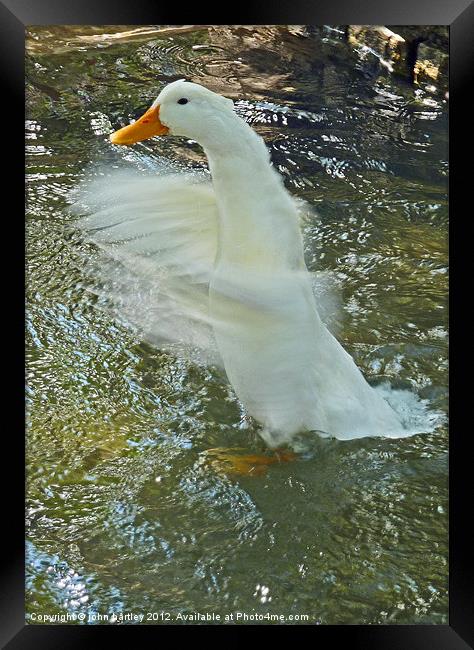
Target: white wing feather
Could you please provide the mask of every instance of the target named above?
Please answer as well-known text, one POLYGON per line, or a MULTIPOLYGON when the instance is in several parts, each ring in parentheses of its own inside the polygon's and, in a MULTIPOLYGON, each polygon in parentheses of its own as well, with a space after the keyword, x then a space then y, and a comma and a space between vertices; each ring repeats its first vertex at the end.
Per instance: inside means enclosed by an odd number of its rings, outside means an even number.
POLYGON ((119 317, 135 327, 142 337, 161 347, 178 348, 192 357, 194 361, 221 365, 208 316, 208 286, 217 250, 217 207, 212 186, 202 175, 183 173, 146 176, 136 170, 126 170, 99 177, 82 185, 77 192, 73 211, 85 214, 76 224, 106 255, 96 260, 95 269, 100 264, 100 280, 102 291, 111 301, 119 317))

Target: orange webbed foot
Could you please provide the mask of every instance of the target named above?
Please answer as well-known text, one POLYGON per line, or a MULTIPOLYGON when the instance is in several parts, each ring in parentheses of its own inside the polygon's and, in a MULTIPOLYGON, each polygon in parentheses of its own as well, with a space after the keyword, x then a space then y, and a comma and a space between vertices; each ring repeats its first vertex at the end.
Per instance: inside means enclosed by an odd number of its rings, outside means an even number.
POLYGON ((227 474, 258 476, 264 475, 267 471, 269 466, 276 463, 287 462, 294 460, 298 457, 292 451, 278 449, 268 453, 254 454, 230 453, 241 451, 241 448, 229 449, 216 448, 207 450, 205 453, 213 467, 219 472, 227 474))

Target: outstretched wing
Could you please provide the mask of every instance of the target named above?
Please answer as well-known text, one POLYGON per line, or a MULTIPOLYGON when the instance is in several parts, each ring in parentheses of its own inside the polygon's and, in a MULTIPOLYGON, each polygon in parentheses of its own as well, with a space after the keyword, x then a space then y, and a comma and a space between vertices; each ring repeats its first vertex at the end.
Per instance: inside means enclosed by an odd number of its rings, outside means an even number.
POLYGON ((74 211, 83 214, 77 224, 88 240, 93 241, 103 253, 94 262, 94 275, 98 275, 100 290, 112 304, 119 318, 134 326, 143 338, 160 347, 177 348, 197 361, 221 365, 208 316, 208 286, 217 250, 217 206, 212 186, 204 176, 190 173, 172 173, 148 176, 134 170, 126 170, 98 177, 80 186, 75 198, 74 211))

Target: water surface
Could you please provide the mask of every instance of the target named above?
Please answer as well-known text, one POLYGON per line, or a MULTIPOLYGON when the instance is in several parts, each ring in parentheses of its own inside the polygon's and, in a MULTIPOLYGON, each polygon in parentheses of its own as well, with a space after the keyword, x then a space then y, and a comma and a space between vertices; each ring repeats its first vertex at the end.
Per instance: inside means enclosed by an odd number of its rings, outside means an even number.
POLYGON ((128 165, 151 171, 166 159, 197 170, 207 165, 199 145, 176 138, 155 139, 127 148, 111 147, 106 134, 142 114, 167 82, 186 77, 234 99, 237 109, 265 139, 289 190, 315 207, 319 215, 305 224, 308 269, 335 273, 342 300, 338 337, 371 381, 409 390, 432 413, 447 413, 447 102, 388 74, 375 57, 349 46, 338 29, 230 28, 173 29, 93 26, 30 29, 27 63, 27 365, 28 369, 27 508, 27 612, 37 613, 167 613, 153 623, 170 622, 177 613, 307 615, 311 624, 447 623, 447 431, 444 417, 426 418, 426 432, 403 440, 366 439, 347 442, 314 439, 310 452, 294 462, 271 466, 264 476, 228 476, 207 460, 206 449, 241 446, 250 454, 264 449, 255 429, 241 429, 241 409, 230 387, 213 367, 201 367, 152 347, 98 306, 94 286, 84 272, 84 256, 91 252, 70 230, 76 218, 67 211, 67 196, 85 174, 102 165, 128 165))

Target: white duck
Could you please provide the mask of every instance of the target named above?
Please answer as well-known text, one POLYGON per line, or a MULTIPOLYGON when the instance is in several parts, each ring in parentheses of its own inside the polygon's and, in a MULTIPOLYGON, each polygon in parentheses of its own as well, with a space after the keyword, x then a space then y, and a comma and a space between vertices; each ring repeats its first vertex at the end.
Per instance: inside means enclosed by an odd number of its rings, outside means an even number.
MULTIPOLYGON (((210 338, 214 337, 220 358, 232 387, 248 413, 262 425, 261 435, 272 449, 289 442, 296 433, 310 429, 342 440, 366 436, 401 436, 408 435, 394 410, 367 382, 353 360, 321 321, 304 259, 298 209, 271 163, 264 141, 233 111, 233 102, 197 84, 179 80, 165 87, 147 112, 138 121, 110 135, 112 144, 127 145, 158 135, 184 136, 200 143, 208 159, 213 184, 200 182, 184 174, 172 175, 107 185, 83 226, 93 231, 93 239, 127 265, 145 283, 158 274, 162 279, 161 296, 174 306, 167 311, 178 340, 187 337, 181 323, 190 318, 210 329, 210 338)), ((163 311, 151 328, 159 339, 163 329, 163 311)), ((210 343, 197 336, 194 342, 205 347, 210 343)), ((133 309, 136 323, 142 311, 133 309)))

